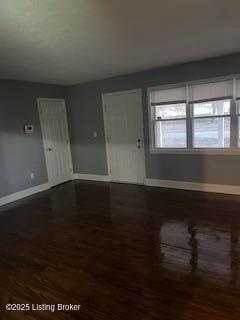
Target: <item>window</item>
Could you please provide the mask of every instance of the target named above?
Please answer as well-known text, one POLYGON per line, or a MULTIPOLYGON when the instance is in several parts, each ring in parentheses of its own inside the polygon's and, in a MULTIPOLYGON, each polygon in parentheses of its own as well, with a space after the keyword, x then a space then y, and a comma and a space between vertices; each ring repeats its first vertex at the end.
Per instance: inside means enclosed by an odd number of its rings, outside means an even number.
POLYGON ((186 143, 186 103, 177 104, 161 105, 155 107, 155 143, 157 148, 186 148, 187 144, 186 143))
POLYGON ((193 148, 230 148, 230 112, 231 100, 233 97, 233 81, 227 81, 213 82, 194 85, 189 86, 189 90, 190 106, 192 110, 193 148))
POLYGON ((151 150, 154 151, 174 150, 179 151, 184 150, 184 152, 195 151, 204 149, 223 150, 235 149, 240 147, 240 79, 234 79, 217 81, 213 82, 207 81, 199 83, 189 83, 175 87, 152 88, 149 92, 151 112, 151 150), (235 129, 238 122, 238 130, 235 129))
POLYGON ((240 147, 240 79, 237 79, 236 82, 236 110, 237 118, 238 128, 237 132, 238 130, 238 135, 237 139, 238 143, 238 147, 240 147))
POLYGON ((176 88, 163 90, 161 92, 157 91, 153 91, 151 97, 151 102, 153 107, 154 127, 154 139, 156 148, 186 148, 187 146, 186 116, 186 90, 185 86, 180 88, 176 88))
POLYGON ((240 102, 238 99, 237 104, 237 111, 238 125, 238 147, 240 147, 240 102))
POLYGON ((213 101, 198 103, 193 103, 193 147, 198 148, 230 148, 230 108, 231 100, 220 100, 218 101, 213 101))

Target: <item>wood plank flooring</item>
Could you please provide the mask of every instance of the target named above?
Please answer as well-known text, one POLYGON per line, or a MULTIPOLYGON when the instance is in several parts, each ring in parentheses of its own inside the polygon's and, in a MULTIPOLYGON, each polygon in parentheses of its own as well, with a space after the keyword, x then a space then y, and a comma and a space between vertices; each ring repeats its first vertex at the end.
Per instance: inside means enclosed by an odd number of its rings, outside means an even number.
POLYGON ((98 320, 148 320, 152 319, 173 320, 240 320, 240 197, 236 196, 172 190, 130 185, 87 182, 71 182, 27 199, 0 208, 0 319, 27 320, 63 319, 98 320), (39 304, 51 305, 60 304, 81 304, 80 311, 5 311, 5 304, 39 304))

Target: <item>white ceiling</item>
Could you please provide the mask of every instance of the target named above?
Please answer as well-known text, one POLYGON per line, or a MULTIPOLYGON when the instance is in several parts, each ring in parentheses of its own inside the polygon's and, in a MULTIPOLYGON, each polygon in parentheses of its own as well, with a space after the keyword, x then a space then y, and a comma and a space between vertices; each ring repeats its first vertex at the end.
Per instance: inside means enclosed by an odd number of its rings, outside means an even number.
POLYGON ((0 0, 0 78, 6 78, 68 85, 156 67, 184 62, 231 53, 240 52, 240 0, 234 0, 0 0))

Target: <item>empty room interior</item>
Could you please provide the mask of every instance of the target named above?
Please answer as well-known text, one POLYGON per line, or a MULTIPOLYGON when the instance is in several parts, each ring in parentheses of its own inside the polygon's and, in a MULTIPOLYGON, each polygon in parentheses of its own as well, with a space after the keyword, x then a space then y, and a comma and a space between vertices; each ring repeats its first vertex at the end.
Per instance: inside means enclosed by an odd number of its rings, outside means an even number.
POLYGON ((128 0, 0 0, 0 319, 13 320, 232 320, 240 320, 240 30, 240 0, 128 0))

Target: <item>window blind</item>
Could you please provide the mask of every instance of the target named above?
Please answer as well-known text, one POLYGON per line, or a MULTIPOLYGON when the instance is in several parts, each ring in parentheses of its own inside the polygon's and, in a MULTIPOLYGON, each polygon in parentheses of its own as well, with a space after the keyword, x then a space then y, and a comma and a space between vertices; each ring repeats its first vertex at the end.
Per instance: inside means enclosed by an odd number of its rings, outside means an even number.
POLYGON ((182 87, 173 88, 169 89, 154 89, 150 91, 150 101, 152 105, 156 105, 176 103, 186 102, 186 86, 182 86, 182 87))
POLYGON ((190 85, 189 88, 189 94, 190 102, 198 102, 217 99, 215 100, 224 99, 229 99, 233 98, 233 80, 228 80, 224 81, 214 82, 194 85, 190 85))
POLYGON ((236 79, 236 97, 239 101, 240 97, 240 79, 236 79))

